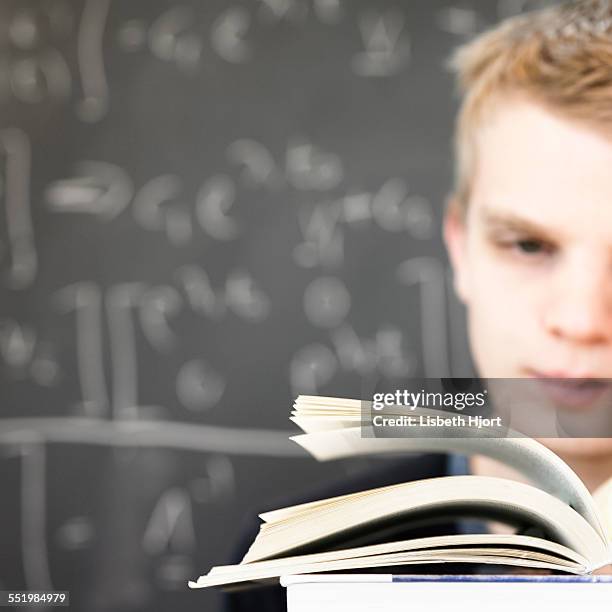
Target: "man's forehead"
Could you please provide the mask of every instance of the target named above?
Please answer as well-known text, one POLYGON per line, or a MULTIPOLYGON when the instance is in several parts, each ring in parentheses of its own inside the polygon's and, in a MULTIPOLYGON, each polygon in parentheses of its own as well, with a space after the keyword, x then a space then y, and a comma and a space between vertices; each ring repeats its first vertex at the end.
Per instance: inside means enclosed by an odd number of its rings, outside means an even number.
MULTIPOLYGON (((507 135, 519 138, 526 134, 531 137, 534 133, 547 131, 549 135, 555 140, 555 144, 567 138, 578 138, 598 142, 608 147, 612 147, 612 125, 594 119, 590 121, 583 117, 579 118, 573 116, 571 111, 555 107, 532 97, 527 94, 509 92, 507 95, 494 97, 490 102, 486 110, 480 114, 480 120, 474 125, 476 140, 492 131, 506 131, 507 135)), ((533 145, 543 144, 534 140, 533 145)))
MULTIPOLYGON (((538 176, 564 183, 566 187, 576 187, 580 181, 589 179, 596 174, 608 181, 608 187, 612 192, 612 183, 610 179, 612 164, 612 132, 564 116, 529 100, 512 98, 511 102, 498 102, 495 110, 478 127, 475 132, 476 175, 481 171, 500 180, 506 175, 514 179, 523 177, 530 180, 538 176)), ((541 183, 538 188, 553 188, 554 184, 541 183)))
POLYGON ((477 209, 479 221, 490 227, 501 227, 527 231, 552 232, 561 237, 582 237, 591 233, 594 239, 612 240, 612 139, 595 133, 592 129, 568 119, 564 119, 529 101, 520 101, 516 106, 504 105, 480 131, 477 141, 476 162, 469 206, 477 209))

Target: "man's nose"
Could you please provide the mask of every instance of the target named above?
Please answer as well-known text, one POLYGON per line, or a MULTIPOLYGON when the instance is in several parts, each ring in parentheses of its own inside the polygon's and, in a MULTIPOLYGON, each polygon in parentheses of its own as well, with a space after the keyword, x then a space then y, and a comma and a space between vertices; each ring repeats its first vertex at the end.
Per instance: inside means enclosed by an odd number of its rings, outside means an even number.
POLYGON ((548 333, 561 339, 583 344, 596 344, 612 342, 612 272, 609 268, 583 265, 576 266, 573 275, 566 270, 563 274, 559 273, 559 281, 556 289, 546 299, 546 307, 543 316, 543 324, 548 333))

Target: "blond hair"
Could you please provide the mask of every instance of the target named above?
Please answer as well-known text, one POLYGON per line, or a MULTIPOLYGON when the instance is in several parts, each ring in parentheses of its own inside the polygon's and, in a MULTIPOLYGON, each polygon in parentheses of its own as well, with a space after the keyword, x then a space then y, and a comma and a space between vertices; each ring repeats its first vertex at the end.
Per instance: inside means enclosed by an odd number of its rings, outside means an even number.
POLYGON ((470 196, 470 183, 475 161, 474 133, 485 109, 491 109, 493 102, 513 94, 521 95, 569 118, 580 120, 599 127, 612 128, 612 0, 582 0, 562 4, 508 19, 458 49, 451 58, 450 65, 456 76, 458 85, 463 98, 457 119, 455 138, 455 185, 451 200, 465 212, 470 196))

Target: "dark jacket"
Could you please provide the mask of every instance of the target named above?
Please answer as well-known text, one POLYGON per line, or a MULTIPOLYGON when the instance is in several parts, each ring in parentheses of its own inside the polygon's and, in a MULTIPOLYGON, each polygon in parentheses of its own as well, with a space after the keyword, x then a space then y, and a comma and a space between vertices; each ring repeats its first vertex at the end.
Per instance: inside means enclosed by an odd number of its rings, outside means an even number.
MULTIPOLYGON (((444 455, 427 454, 391 462, 382 460, 380 465, 362 474, 347 478, 330 486, 313 491, 299 499, 291 499, 277 507, 282 507, 341 495, 402 482, 448 475, 448 457, 444 455)), ((286 611, 285 590, 278 585, 274 585, 227 592, 224 597, 225 612, 282 612, 286 611)), ((397 535, 397 539, 407 539, 453 533, 457 533, 457 524, 448 523, 425 527, 408 529, 397 535)), ((259 520, 255 515, 243 532, 232 563, 239 563, 241 559, 259 531, 259 520)), ((428 573, 427 566, 411 566, 403 572, 398 567, 394 570, 398 573, 428 573)), ((454 567, 447 566, 444 571, 465 573, 469 573, 470 569, 458 564, 454 567)))

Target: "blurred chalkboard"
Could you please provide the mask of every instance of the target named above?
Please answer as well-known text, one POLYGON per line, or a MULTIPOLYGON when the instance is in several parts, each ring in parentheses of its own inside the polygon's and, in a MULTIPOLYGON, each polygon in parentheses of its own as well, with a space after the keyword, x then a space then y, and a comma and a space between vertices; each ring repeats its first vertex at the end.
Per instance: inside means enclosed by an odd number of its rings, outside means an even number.
POLYGON ((359 462, 320 467, 287 441, 289 407, 298 392, 360 396, 373 379, 470 375, 461 311, 454 301, 438 225, 451 178, 450 136, 456 102, 444 63, 452 48, 500 17, 542 4, 517 0, 451 2, 444 0, 218 0, 173 2, 157 0, 1 0, 0 5, 0 421, 0 589, 70 589, 74 610, 216 610, 217 593, 185 591, 185 582, 226 559, 243 516, 283 495, 363 467, 359 462))

